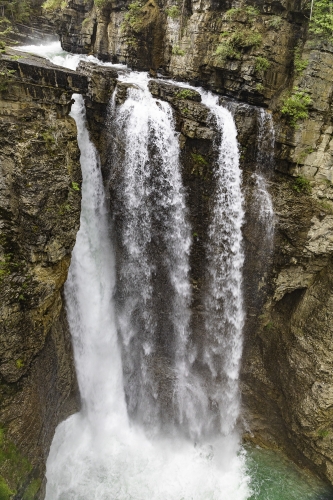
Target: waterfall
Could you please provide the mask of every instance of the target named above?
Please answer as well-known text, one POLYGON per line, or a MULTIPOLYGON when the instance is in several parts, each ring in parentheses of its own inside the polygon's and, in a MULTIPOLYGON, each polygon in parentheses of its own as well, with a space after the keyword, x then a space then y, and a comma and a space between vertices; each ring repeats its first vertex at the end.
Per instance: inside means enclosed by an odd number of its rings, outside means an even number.
POLYGON ((179 407, 187 371, 186 357, 190 312, 191 291, 189 279, 189 256, 191 241, 179 163, 179 142, 175 131, 170 104, 153 99, 148 89, 148 79, 146 74, 130 74, 129 80, 136 85, 128 90, 128 97, 109 121, 114 139, 110 161, 111 181, 115 188, 112 204, 115 217, 115 226, 119 228, 119 242, 118 263, 119 275, 117 296, 119 308, 119 325, 123 343, 125 386, 129 412, 136 421, 140 421, 151 432, 157 431, 163 423, 167 426, 173 417, 171 407, 179 407))
POLYGON ((215 195, 212 221, 208 233, 208 267, 209 283, 206 301, 206 322, 207 340, 204 353, 204 360, 210 368, 212 379, 210 386, 211 399, 219 410, 220 428, 221 432, 226 435, 233 431, 239 414, 239 384, 238 380, 242 350, 242 331, 244 320, 242 293, 242 270, 244 259, 242 245, 242 237, 241 228, 244 220, 243 199, 241 188, 241 172, 239 166, 239 156, 237 140, 237 132, 233 118, 230 112, 218 104, 218 96, 202 92, 203 101, 210 109, 215 120, 220 139, 218 161, 218 167, 215 173, 217 186, 215 195))
MULTIPOLYGON (((121 77, 130 87, 124 104, 110 106, 110 205, 103 185, 98 154, 90 140, 85 121, 83 99, 76 95, 72 115, 77 124, 83 177, 81 221, 65 291, 67 308, 82 404, 81 411, 60 424, 55 433, 47 463, 47 500, 182 500, 244 500, 250 496, 249 480, 236 426, 239 410, 238 376, 242 343, 243 308, 241 287, 243 258, 241 235, 243 216, 241 182, 235 126, 231 114, 218 105, 217 98, 202 92, 203 101, 210 109, 218 137, 216 144, 218 160, 214 168, 216 190, 212 197, 214 207, 208 233, 207 254, 208 264, 206 294, 205 348, 199 351, 192 343, 190 325, 191 290, 189 282, 189 256, 191 244, 191 231, 186 210, 186 194, 182 184, 178 138, 169 104, 155 99, 147 91, 147 75, 133 72, 121 77), (196 362, 204 368, 202 374, 193 368, 196 362)), ((70 68, 73 63, 68 55, 63 55, 63 64, 70 68)))
POLYGON ((274 232, 274 228, 275 222, 273 204, 268 189, 267 181, 270 177, 273 169, 275 137, 273 122, 271 114, 267 112, 262 108, 259 108, 257 112, 258 129, 257 138, 257 155, 256 159, 257 167, 255 172, 252 176, 254 183, 253 205, 258 215, 258 221, 265 229, 265 239, 268 246, 272 248, 272 243, 274 232))

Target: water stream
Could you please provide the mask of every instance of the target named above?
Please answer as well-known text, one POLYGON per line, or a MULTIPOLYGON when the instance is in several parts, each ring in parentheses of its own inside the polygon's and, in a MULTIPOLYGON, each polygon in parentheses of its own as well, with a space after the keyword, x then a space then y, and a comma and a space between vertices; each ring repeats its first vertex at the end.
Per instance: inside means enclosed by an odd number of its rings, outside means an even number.
MULTIPOLYGON (((241 229, 244 215, 236 129, 230 112, 218 105, 217 97, 202 91, 203 102, 209 107, 219 135, 216 173, 217 185, 207 247, 209 284, 206 298, 205 349, 199 352, 191 342, 189 262, 191 235, 186 206, 186 194, 182 185, 179 145, 170 105, 153 98, 147 89, 148 77, 144 73, 126 72, 120 79, 133 85, 124 104, 110 106, 110 137, 114 139, 110 147, 110 181, 112 185, 111 214, 101 174, 99 158, 87 132, 83 98, 77 95, 71 113, 77 124, 83 180, 81 222, 65 289, 68 318, 73 341, 76 368, 83 408, 57 427, 47 463, 47 500, 246 500, 297 500, 325 498, 321 483, 308 481, 305 489, 293 496, 292 488, 305 483, 303 474, 293 472, 288 492, 282 494, 278 482, 289 475, 278 458, 274 468, 276 489, 269 488, 271 477, 263 473, 269 466, 260 451, 241 447, 237 424, 239 405, 238 377, 242 346, 242 329, 244 318, 241 287, 243 258, 241 229), (193 367, 197 360, 208 368, 202 378, 193 367)), ((73 56, 61 52, 57 45, 24 48, 74 69, 82 56, 73 56)))

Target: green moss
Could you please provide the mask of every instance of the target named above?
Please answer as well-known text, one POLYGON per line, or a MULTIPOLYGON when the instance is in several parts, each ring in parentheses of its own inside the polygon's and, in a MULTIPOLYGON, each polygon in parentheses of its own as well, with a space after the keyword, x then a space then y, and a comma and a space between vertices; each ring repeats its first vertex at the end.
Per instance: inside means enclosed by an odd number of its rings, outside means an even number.
POLYGON ((72 181, 71 186, 74 191, 80 191, 80 187, 78 183, 74 182, 73 183, 72 181))
POLYGON ((7 68, 4 64, 0 64, 0 92, 4 92, 8 90, 9 84, 12 80, 14 76, 15 72, 15 70, 11 70, 7 68))
MULTIPOLYGON (((32 470, 32 465, 19 451, 15 444, 8 438, 6 430, 2 427, 1 430, 0 453, 0 479, 2 486, 4 495, 8 494, 12 495, 17 493, 17 492, 27 480, 28 477, 32 470)), ((7 497, 5 496, 2 498, 11 498, 11 496, 7 497)), ((0 499, 2 499, 1 493, 0 495, 0 499)))
POLYGON ((270 321, 263 327, 267 330, 271 330, 274 326, 273 322, 271 321, 270 321))
POLYGON ((257 83, 255 87, 255 90, 259 92, 263 92, 265 87, 264 86, 262 83, 257 83))
POLYGON ((297 75, 301 75, 302 73, 307 67, 310 61, 302 59, 301 47, 297 47, 294 51, 294 70, 297 75))
POLYGON ((49 145, 53 144, 55 143, 55 139, 51 131, 49 130, 44 132, 43 131, 42 136, 43 140, 49 145))
POLYGON ((202 155, 194 153, 191 153, 192 158, 194 162, 203 165, 208 165, 208 163, 204 157, 202 155))
POLYGON ((179 56, 183 56, 185 55, 185 51, 182 49, 177 45, 176 45, 172 47, 172 54, 175 55, 179 56))
POLYGON ((321 429, 317 431, 317 433, 320 438, 324 438, 329 436, 330 432, 326 429, 321 429))
POLYGON ((333 213, 333 204, 329 202, 325 201, 318 201, 318 207, 321 209, 325 210, 327 213, 332 215, 333 213))
POLYGON ((295 180, 294 184, 292 185, 292 189, 297 192, 299 193, 310 194, 312 190, 311 188, 310 181, 304 177, 302 176, 298 176, 295 180))
POLYGON ((10 500, 14 494, 15 492, 12 491, 9 487, 4 479, 0 476, 0 500, 10 500))
POLYGON ((169 8, 168 7, 165 11, 168 17, 172 17, 170 18, 175 19, 179 17, 180 16, 180 12, 178 6, 174 5, 169 8))
POLYGON ((51 11, 63 9, 67 6, 67 1, 65 0, 47 0, 42 4, 43 9, 51 11))
POLYGON ((267 58, 259 56, 255 58, 255 71, 259 73, 264 73, 270 67, 270 63, 267 58))
POLYGON ((175 94, 175 97, 178 99, 193 99, 196 95, 196 93, 189 89, 183 89, 179 91, 175 94))
POLYGON ((276 15, 275 15, 271 17, 268 24, 269 24, 269 26, 275 30, 278 30, 281 26, 282 22, 282 18, 280 16, 276 15))
POLYGON ((222 32, 221 36, 226 39, 221 42, 217 47, 215 53, 215 57, 216 55, 221 62, 227 59, 241 59, 241 51, 247 49, 257 47, 262 43, 262 37, 260 33, 247 29, 242 30, 237 30, 231 33, 226 32, 222 32))
POLYGON ((31 481, 24 493, 23 498, 22 500, 34 500, 36 495, 39 490, 41 486, 42 482, 40 479, 36 479, 32 481, 31 481))
POLYGON ((17 368, 21 369, 21 367, 22 369, 25 365, 24 361, 20 358, 18 359, 17 359, 15 363, 17 368))
POLYGON ((296 87, 293 92, 289 97, 284 100, 281 110, 281 113, 287 115, 290 125, 294 128, 296 128, 297 122, 304 119, 308 118, 308 108, 312 102, 310 96, 304 91, 299 91, 296 87))
POLYGON ((252 6, 245 6, 247 7, 236 8, 232 8, 228 10, 225 14, 226 18, 229 20, 233 20, 240 16, 246 15, 246 21, 252 24, 256 17, 257 17, 261 14, 260 13, 258 9, 252 6))

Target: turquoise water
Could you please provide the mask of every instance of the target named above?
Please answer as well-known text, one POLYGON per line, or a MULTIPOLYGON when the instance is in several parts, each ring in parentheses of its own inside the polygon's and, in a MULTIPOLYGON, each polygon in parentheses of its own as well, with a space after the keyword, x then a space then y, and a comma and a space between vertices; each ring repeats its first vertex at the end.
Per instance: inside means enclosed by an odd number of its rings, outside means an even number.
POLYGON ((251 488, 253 493, 249 500, 333 500, 333 490, 320 480, 312 476, 306 471, 299 468, 286 458, 280 452, 247 446, 247 465, 249 474, 251 478, 251 488))

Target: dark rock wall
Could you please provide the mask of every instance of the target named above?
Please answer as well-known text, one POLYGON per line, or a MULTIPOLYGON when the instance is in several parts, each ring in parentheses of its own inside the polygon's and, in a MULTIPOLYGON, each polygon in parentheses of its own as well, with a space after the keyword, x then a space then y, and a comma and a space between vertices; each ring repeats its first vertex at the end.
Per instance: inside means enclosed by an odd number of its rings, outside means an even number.
POLYGON ((63 302, 62 293, 79 224, 80 212, 80 192, 72 187, 80 186, 81 178, 75 121, 68 116, 73 91, 86 91, 86 78, 69 71, 65 71, 47 64, 38 58, 18 59, 9 54, 1 58, 0 127, 1 148, 0 153, 0 395, 1 402, 0 409, 0 477, 2 488, 17 498, 43 497, 43 480, 46 460, 56 424, 79 408, 79 400, 70 337, 63 302))

